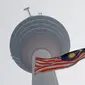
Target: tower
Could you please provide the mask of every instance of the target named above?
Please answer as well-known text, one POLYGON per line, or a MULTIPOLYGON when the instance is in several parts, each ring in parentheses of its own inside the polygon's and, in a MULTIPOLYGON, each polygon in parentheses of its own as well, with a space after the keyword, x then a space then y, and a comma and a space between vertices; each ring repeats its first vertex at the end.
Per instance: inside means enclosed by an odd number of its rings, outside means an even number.
POLYGON ((35 85, 58 85, 58 81, 56 80, 56 76, 54 71, 51 72, 41 73, 37 75, 34 74, 34 67, 35 63, 34 61, 35 57, 53 57, 58 56, 60 55, 68 52, 70 48, 70 41, 69 36, 63 25, 58 21, 55 19, 48 16, 42 15, 39 15, 35 16, 31 16, 21 22, 15 29, 12 34, 10 41, 10 49, 12 57, 17 64, 18 65, 23 69, 28 72, 32 73, 32 84, 35 85), (46 54, 46 55, 50 54, 51 56, 45 56, 45 52, 46 54), (40 55, 39 53, 40 51, 40 55))

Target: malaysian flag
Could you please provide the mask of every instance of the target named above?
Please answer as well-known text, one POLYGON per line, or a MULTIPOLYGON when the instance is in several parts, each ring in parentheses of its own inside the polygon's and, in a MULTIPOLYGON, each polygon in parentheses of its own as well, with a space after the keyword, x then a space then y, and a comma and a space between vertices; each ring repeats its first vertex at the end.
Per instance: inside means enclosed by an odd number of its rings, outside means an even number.
POLYGON ((61 56, 50 58, 42 58, 36 57, 35 62, 35 68, 34 69, 35 73, 41 72, 45 72, 55 70, 66 68, 71 66, 75 64, 82 59, 85 58, 85 48, 77 50, 76 50, 65 54, 61 56))

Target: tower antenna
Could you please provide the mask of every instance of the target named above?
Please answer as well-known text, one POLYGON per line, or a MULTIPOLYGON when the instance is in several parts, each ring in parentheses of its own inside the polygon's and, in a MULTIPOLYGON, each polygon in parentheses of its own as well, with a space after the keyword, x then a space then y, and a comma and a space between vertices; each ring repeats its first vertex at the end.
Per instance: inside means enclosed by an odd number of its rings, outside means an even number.
POLYGON ((28 12, 29 16, 31 16, 30 10, 29 12, 30 7, 26 7, 28 8, 23 9, 28 12))

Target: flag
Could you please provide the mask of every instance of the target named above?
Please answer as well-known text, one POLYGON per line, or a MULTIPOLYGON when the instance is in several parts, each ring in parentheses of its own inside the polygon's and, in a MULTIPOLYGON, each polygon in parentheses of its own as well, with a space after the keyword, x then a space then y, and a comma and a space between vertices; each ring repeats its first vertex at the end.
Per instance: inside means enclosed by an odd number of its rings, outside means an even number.
POLYGON ((63 55, 57 57, 47 58, 42 58, 36 57, 35 62, 35 68, 34 69, 35 73, 44 72, 48 72, 49 71, 61 69, 66 68, 72 66, 82 59, 85 58, 85 48, 81 49, 73 51, 72 51, 63 55))

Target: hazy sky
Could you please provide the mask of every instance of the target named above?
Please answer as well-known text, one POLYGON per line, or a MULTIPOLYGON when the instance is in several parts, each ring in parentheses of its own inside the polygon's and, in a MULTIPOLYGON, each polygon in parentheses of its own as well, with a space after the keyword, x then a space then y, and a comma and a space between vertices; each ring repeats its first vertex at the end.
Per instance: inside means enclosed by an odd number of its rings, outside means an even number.
MULTIPOLYGON (((28 14, 22 10, 25 9, 23 8, 30 6, 30 10, 32 15, 37 15, 39 11, 43 13, 43 15, 47 15, 53 17, 59 21, 64 25, 68 32, 71 40, 71 50, 74 50, 80 48, 85 47, 85 11, 85 0, 0 0, 0 41, 1 39, 0 44, 0 85, 32 85, 31 81, 32 79, 32 78, 31 74, 26 72, 16 65, 14 61, 12 59, 10 55, 10 51, 9 46, 10 37, 15 27, 23 20, 28 17, 28 14)), ((82 60, 74 66, 67 69, 61 70, 56 71, 57 77, 58 77, 59 85, 85 85, 85 60, 82 60)))

